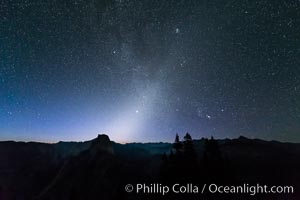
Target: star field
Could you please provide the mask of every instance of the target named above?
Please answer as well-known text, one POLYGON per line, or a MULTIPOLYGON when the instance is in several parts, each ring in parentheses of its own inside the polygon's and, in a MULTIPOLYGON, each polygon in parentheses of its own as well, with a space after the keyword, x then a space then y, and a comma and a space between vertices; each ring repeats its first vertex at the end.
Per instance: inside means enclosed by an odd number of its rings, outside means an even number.
POLYGON ((261 1, 178 0, 174 1, 154 0, 86 0, 61 1, 45 0, 28 1, 12 0, 0 3, 0 140, 33 140, 51 142, 61 140, 87 140, 93 138, 99 133, 106 133, 114 140, 119 142, 146 141, 172 141, 176 132, 183 134, 188 131, 195 138, 214 136, 220 138, 243 136, 273 140, 300 142, 300 2, 296 0, 284 1, 261 1))

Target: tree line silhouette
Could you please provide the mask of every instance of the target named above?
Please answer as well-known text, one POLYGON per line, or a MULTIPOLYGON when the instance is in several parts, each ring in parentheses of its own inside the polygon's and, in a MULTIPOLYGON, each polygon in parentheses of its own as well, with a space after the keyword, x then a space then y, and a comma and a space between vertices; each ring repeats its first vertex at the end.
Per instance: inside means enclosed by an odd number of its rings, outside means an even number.
POLYGON ((176 134, 174 144, 173 142, 172 148, 169 154, 164 154, 162 157, 162 162, 160 170, 160 178, 166 182, 172 182, 176 181, 183 182, 191 181, 200 183, 203 182, 212 181, 223 182, 225 174, 224 162, 219 146, 218 142, 212 137, 209 139, 205 139, 204 144, 204 149, 202 155, 196 152, 194 145, 193 140, 190 134, 186 133, 181 142, 178 134, 176 134))

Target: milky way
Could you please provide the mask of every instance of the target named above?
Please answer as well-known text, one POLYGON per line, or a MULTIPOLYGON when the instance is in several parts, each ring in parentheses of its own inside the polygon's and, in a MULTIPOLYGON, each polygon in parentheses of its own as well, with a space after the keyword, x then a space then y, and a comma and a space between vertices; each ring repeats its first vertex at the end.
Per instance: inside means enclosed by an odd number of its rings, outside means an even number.
POLYGON ((259 0, 261 1, 173 0, 85 0, 63 1, 44 0, 30 1, 13 0, 0 3, 0 140, 30 140, 52 142, 60 140, 87 140, 95 137, 99 133, 107 133, 113 140, 121 142, 144 141, 172 141, 177 131, 180 135, 189 131, 194 138, 214 136, 218 138, 232 138, 240 135, 262 139, 300 142, 300 2, 295 0, 277 1, 259 0))

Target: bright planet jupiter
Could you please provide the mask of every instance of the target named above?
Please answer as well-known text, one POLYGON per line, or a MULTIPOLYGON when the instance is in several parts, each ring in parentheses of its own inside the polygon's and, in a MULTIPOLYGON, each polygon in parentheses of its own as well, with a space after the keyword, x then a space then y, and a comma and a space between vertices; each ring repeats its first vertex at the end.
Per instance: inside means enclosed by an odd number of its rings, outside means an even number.
POLYGON ((261 0, 232 0, 228 1, 214 0, 84 0, 63 1, 43 0, 33 1, 13 0, 0 3, 0 140, 15 140, 53 142, 61 140, 88 140, 94 138, 99 133, 107 133, 113 141, 122 142, 172 141, 176 132, 182 134, 189 131, 194 138, 208 137, 233 138, 242 135, 252 138, 300 142, 300 2, 296 0, 273 1, 261 0))

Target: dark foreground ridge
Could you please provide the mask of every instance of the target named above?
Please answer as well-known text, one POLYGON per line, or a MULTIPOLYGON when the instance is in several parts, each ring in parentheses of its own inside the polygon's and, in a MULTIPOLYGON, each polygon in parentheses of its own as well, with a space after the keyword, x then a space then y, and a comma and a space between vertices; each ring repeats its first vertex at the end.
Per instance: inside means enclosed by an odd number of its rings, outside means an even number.
POLYGON ((60 142, 55 144, 15 142, 11 141, 0 142, 0 200, 12 200, 16 199, 29 200, 36 199, 41 200, 108 199, 204 199, 250 199, 255 197, 244 195, 237 195, 187 194, 169 194, 165 196, 158 194, 136 194, 135 192, 127 193, 124 189, 127 184, 143 183, 147 184, 156 183, 170 185, 177 183, 185 184, 190 183, 196 184, 215 183, 226 185, 234 185, 246 183, 252 184, 283 185, 289 185, 294 186, 294 194, 258 195, 254 199, 300 199, 300 144, 258 140, 245 138, 219 140, 203 138, 195 141, 187 132, 182 141, 177 134, 173 144, 167 143, 142 143, 120 144, 110 141, 108 135, 99 135, 94 140, 83 142, 60 142))

